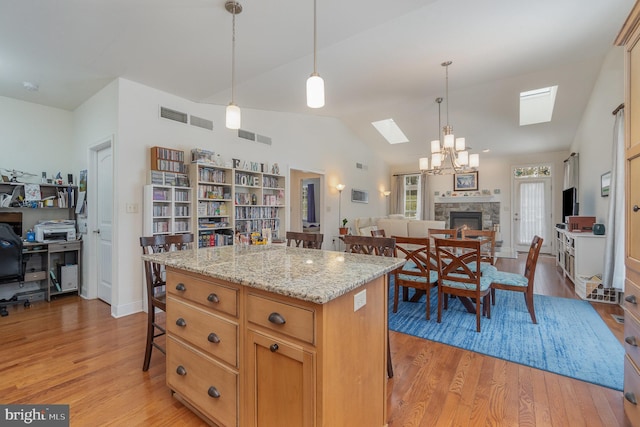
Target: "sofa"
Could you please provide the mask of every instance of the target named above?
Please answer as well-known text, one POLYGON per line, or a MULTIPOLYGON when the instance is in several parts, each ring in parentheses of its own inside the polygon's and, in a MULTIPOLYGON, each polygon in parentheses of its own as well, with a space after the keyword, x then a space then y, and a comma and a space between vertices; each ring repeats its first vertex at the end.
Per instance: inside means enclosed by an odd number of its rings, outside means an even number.
POLYGON ((423 220, 408 219, 401 215, 390 215, 387 217, 363 217, 355 218, 352 233, 356 235, 362 235, 371 236, 371 230, 377 229, 385 231, 385 235, 389 237, 393 236, 414 237, 428 237, 428 228, 442 229, 446 227, 445 221, 423 220))

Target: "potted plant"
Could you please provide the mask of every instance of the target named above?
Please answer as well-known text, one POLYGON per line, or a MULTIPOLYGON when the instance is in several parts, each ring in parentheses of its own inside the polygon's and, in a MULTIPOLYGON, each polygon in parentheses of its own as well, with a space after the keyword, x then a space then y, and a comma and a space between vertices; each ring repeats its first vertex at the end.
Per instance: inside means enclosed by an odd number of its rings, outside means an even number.
POLYGON ((346 227, 347 222, 348 222, 347 218, 343 218, 345 219, 342 219, 342 227, 339 227, 339 233, 340 235, 344 235, 348 234, 348 227, 346 227))

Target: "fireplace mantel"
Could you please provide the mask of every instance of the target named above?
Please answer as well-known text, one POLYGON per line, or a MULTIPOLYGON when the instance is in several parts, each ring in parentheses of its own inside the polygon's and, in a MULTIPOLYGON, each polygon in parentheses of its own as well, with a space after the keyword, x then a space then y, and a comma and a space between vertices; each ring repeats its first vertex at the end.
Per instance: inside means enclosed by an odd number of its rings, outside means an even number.
POLYGON ((462 196, 450 197, 445 196, 441 197, 434 197, 434 203, 460 203, 481 202, 490 202, 495 201, 494 196, 462 196))

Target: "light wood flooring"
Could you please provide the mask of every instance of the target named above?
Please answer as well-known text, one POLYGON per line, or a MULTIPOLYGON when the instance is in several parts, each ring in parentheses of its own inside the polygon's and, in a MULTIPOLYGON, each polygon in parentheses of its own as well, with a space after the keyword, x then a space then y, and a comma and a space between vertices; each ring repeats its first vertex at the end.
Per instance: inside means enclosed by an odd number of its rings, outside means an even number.
MULTIPOLYGON (((110 307, 97 300, 83 300, 76 296, 66 296, 50 303, 38 302, 27 308, 17 306, 9 307, 10 316, 0 318, 0 403, 70 404, 71 426, 196 426, 205 424, 173 398, 165 384, 165 356, 154 350, 149 372, 142 372, 146 314, 141 313, 118 319, 110 317, 110 307)), ((621 392, 399 333, 391 332, 391 346, 395 377, 388 382, 389 426, 472 426, 485 425, 510 426, 626 426, 621 392)), ((573 285, 563 279, 556 269, 553 258, 540 256, 536 279, 536 293, 574 298, 573 285)), ((611 314, 622 314, 621 307, 605 304, 593 304, 618 339, 622 340, 623 327, 614 321, 611 314)), ((522 272, 523 256, 516 260, 500 259, 498 267, 504 270, 522 272)), ((576 327, 580 327, 580 319, 576 319, 576 327)))

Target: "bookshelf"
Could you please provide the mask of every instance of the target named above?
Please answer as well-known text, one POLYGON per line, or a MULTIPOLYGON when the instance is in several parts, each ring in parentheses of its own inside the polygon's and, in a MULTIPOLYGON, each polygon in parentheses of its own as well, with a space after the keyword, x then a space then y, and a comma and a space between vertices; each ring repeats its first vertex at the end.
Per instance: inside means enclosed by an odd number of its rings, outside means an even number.
POLYGON ((285 180, 283 176, 216 165, 209 162, 192 164, 190 179, 195 188, 193 228, 197 233, 198 247, 233 245, 236 235, 246 235, 248 240, 252 232, 262 233, 263 229, 270 228, 272 238, 283 237, 280 228, 285 222, 285 180))
POLYGON ((197 233, 195 237, 199 247, 219 246, 232 245, 233 241, 233 169, 206 163, 196 163, 191 166, 191 181, 195 187, 194 209, 196 213, 194 217, 193 226, 197 233))
POLYGON ((263 229, 271 229, 271 238, 282 238, 280 227, 284 223, 285 207, 285 178, 279 175, 236 169, 234 171, 235 233, 249 235, 253 232, 261 233, 263 229))
POLYGON ((156 147, 158 146, 150 148, 151 159, 150 170, 163 171, 175 173, 186 174, 187 172, 187 165, 184 164, 184 151, 171 149, 162 147, 156 147))
POLYGON ((188 187, 183 187, 149 184, 144 187, 144 219, 143 232, 145 236, 164 234, 173 234, 190 233, 192 229, 192 188, 188 187))

